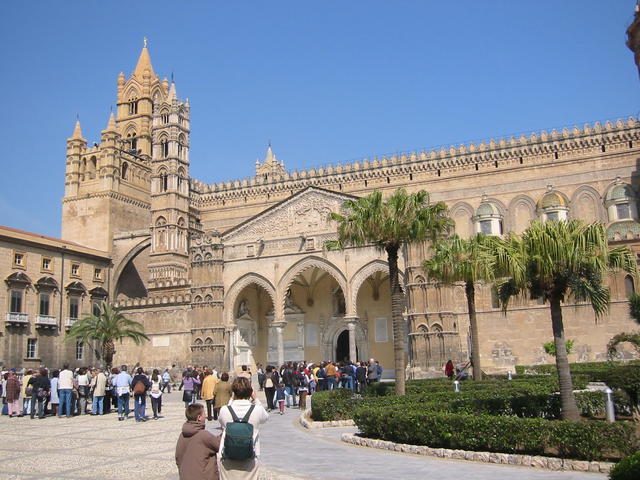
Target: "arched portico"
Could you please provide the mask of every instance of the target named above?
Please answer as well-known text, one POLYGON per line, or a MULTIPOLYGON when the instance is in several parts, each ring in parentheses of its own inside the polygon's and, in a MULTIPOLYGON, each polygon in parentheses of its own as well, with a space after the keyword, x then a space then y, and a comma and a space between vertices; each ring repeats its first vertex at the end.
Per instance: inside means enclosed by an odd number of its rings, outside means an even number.
POLYGON ((225 325, 229 333, 228 337, 229 365, 230 369, 236 369, 242 365, 250 365, 255 372, 255 365, 259 363, 266 363, 269 345, 267 332, 271 329, 270 314, 273 310, 275 295, 275 289, 269 280, 257 273, 250 273, 240 277, 231 287, 224 299, 225 325))
POLYGON ((316 268, 325 272, 331 276, 341 288, 346 300, 347 296, 347 282, 343 273, 332 263, 322 257, 314 256, 309 256, 297 262, 288 269, 282 277, 278 284, 277 295, 276 309, 275 313, 277 322, 283 317, 287 298, 287 293, 295 278, 304 272, 309 269, 316 268))

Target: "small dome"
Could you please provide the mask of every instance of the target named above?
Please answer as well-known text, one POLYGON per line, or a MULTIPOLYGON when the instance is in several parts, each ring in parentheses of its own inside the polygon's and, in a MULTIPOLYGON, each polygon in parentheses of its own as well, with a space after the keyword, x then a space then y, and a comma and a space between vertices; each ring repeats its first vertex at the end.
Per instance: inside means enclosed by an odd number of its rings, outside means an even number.
POLYGON ((566 207, 566 202, 562 196, 556 193, 548 193, 542 197, 538 204, 539 208, 545 209, 555 207, 566 207))
POLYGON ((626 184, 618 185, 613 188, 609 192, 607 196, 607 200, 616 200, 630 198, 634 197, 633 191, 631 187, 626 184))
POLYGON ((492 215, 496 213, 495 208, 489 203, 482 203, 479 207, 477 211, 477 215, 479 216, 488 215, 492 215))

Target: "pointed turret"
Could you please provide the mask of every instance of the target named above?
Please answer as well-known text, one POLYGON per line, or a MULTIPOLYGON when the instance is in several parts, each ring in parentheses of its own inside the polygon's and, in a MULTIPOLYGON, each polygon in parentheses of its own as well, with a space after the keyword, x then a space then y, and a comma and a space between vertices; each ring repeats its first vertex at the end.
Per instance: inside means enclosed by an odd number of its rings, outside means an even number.
POLYGON ((266 164, 271 164, 276 162, 277 161, 275 155, 274 156, 270 143, 269 145, 266 154, 264 162, 266 164))
POLYGON ((177 94, 176 89, 175 82, 172 81, 170 85, 167 101, 170 102, 177 101, 177 94))
POLYGON ((144 45, 133 73, 137 77, 142 78, 145 70, 148 70, 150 76, 153 77, 155 76, 152 65, 149 53, 147 47, 147 40, 145 37, 144 41, 144 45))
POLYGON ((276 155, 273 153, 270 142, 263 163, 256 162, 256 175, 259 176, 269 177, 272 176, 284 175, 285 173, 284 163, 277 160, 276 155))
POLYGON ((102 131, 106 132, 117 132, 117 130, 115 118, 113 112, 111 112, 110 115, 107 126, 105 130, 102 131))
POLYGON ((69 140, 82 140, 87 141, 83 138, 81 128, 79 118, 76 122, 72 137, 71 136, 69 140))

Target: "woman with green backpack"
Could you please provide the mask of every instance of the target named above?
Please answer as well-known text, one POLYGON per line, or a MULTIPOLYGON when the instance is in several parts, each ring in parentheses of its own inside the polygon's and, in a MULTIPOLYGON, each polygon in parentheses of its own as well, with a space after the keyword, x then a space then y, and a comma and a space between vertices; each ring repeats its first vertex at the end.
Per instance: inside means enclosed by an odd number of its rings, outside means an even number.
POLYGON ((221 454, 219 458, 219 471, 221 480, 230 480, 241 479, 246 480, 259 478, 259 467, 258 458, 260 454, 259 426, 267 421, 269 416, 256 395, 249 380, 244 377, 236 377, 232 385, 233 399, 228 405, 221 407, 219 415, 219 421, 223 431, 221 439, 221 454))

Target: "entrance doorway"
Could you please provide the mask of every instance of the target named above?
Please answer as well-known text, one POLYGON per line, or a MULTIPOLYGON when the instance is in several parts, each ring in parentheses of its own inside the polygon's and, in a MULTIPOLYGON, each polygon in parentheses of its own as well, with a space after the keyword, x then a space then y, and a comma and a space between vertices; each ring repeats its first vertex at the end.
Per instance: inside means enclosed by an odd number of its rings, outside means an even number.
POLYGON ((349 355, 349 330, 345 330, 340 333, 337 339, 336 343, 335 362, 346 362, 350 360, 349 355))

